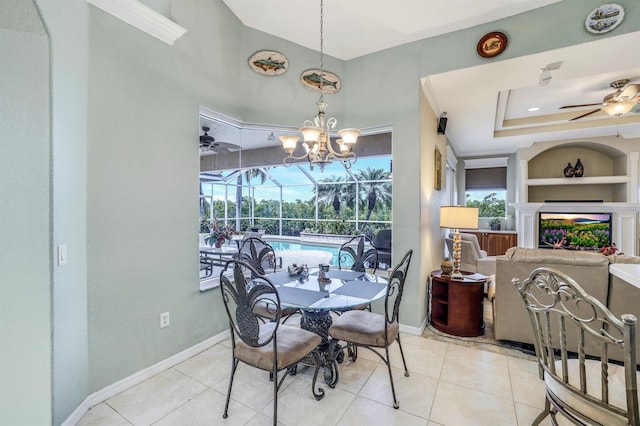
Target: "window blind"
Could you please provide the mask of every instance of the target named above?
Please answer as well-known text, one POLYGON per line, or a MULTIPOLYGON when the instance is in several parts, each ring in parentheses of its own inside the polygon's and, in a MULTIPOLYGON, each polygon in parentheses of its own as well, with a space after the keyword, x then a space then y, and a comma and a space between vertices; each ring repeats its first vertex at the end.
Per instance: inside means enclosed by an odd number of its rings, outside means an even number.
POLYGON ((507 190, 507 167, 495 167, 493 168, 465 169, 465 190, 507 190))

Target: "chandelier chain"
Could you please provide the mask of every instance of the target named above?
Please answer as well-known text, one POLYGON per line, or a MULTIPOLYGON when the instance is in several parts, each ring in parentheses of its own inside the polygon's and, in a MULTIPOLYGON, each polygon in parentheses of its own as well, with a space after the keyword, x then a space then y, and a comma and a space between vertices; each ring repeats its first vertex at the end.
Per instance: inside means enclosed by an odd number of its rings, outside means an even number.
POLYGON ((350 168, 352 163, 356 161, 357 157, 353 151, 353 147, 361 133, 359 129, 342 129, 338 131, 340 138, 336 140, 337 149, 331 143, 331 132, 337 125, 336 117, 325 118, 326 111, 328 104, 324 102, 324 88, 327 84, 336 88, 336 83, 325 78, 324 71, 324 0, 320 0, 320 60, 319 77, 315 70, 309 77, 311 84, 318 87, 320 94, 319 100, 316 104, 317 112, 313 120, 305 120, 300 130, 303 135, 302 145, 306 151, 298 157, 294 153, 300 137, 296 135, 284 135, 279 138, 287 155, 283 161, 284 165, 289 166, 293 160, 308 159, 311 171, 314 165, 318 165, 321 171, 334 160, 340 160, 346 169, 350 168))
POLYGON ((324 9, 323 5, 325 0, 321 0, 320 3, 320 94, 321 92, 320 98, 320 102, 323 102, 324 98, 323 96, 324 94, 322 84, 324 80, 324 66, 323 68, 324 51, 323 47, 324 43, 324 23, 323 25, 324 19, 324 9))

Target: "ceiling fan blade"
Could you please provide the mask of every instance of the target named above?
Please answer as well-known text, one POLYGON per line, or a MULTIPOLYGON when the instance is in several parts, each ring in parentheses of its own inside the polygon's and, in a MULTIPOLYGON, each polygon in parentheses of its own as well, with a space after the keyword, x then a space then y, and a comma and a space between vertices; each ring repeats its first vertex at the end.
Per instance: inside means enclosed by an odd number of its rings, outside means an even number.
POLYGON ((560 107, 560 109, 571 108, 583 107, 592 106, 602 105, 602 103, 592 103, 588 104, 584 104, 568 105, 560 107))
POLYGON ((577 120, 584 117, 588 116, 597 112, 601 110, 601 108, 600 108, 593 110, 587 113, 571 119, 568 121, 572 121, 577 120))
POLYGON ((216 144, 215 144, 210 147, 210 150, 216 153, 221 154, 229 154, 231 151, 225 147, 219 146, 216 144))
POLYGON ((231 150, 240 150, 241 148, 240 146, 232 143, 224 142, 216 142, 212 144, 213 147, 217 147, 226 149, 231 150))

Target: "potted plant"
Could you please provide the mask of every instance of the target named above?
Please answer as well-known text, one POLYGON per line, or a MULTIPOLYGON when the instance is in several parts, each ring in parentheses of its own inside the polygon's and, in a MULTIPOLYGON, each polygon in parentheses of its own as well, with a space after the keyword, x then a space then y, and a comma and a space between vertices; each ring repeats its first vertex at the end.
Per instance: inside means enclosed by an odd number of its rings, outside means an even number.
POLYGON ((212 247, 214 246, 220 248, 226 241, 231 239, 231 234, 233 233, 233 229, 229 226, 225 226, 219 227, 217 223, 217 219, 213 219, 210 228, 210 234, 204 237, 204 241, 212 247))
POLYGON ((502 221, 500 218, 495 218, 491 220, 490 225, 490 229, 493 230, 500 230, 502 221))

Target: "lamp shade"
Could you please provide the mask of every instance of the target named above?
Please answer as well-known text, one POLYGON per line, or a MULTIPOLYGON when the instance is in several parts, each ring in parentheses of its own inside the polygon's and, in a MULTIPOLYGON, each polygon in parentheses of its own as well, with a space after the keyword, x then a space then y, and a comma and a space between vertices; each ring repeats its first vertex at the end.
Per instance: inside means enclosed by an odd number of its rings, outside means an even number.
POLYGON ((288 153, 292 153, 295 149, 299 139, 299 137, 294 135, 282 135, 284 136, 279 136, 279 138, 282 144, 284 150, 288 153))
POLYGON ((462 228, 467 229, 478 229, 478 207, 450 206, 442 206, 440 209, 440 227, 458 229, 462 228))
POLYGON ((357 142, 358 137, 362 133, 357 129, 349 128, 347 129, 343 129, 338 131, 342 139, 344 144, 349 145, 355 145, 357 142))
POLYGON ((303 138, 305 142, 318 142, 320 136, 324 131, 324 129, 319 127, 304 127, 299 129, 303 135, 303 138))

